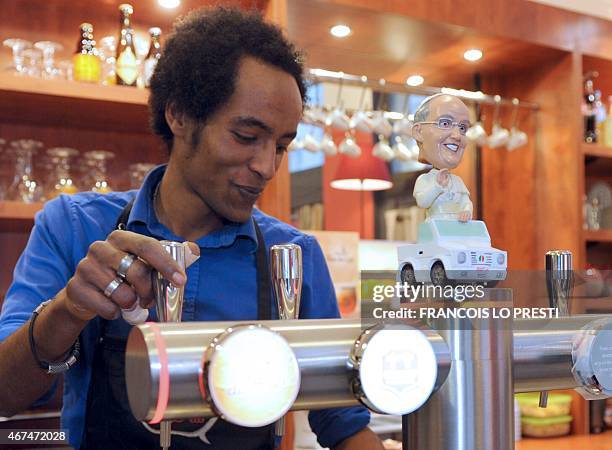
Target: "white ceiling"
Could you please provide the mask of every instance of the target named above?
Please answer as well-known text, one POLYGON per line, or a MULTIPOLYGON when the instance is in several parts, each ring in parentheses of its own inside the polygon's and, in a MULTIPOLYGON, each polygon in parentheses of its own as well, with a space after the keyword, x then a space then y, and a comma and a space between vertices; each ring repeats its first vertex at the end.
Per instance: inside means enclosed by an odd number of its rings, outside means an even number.
POLYGON ((600 17, 612 21, 612 0, 530 0, 530 1, 551 6, 569 10, 588 15, 600 17))

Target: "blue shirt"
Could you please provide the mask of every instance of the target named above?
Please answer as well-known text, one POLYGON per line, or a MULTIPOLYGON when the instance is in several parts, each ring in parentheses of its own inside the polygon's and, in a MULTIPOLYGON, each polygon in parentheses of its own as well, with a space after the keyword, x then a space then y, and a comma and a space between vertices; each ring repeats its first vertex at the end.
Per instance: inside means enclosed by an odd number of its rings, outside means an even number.
MULTIPOLYGON (((0 318, 0 342, 26 323, 34 310, 41 302, 54 297, 74 274, 77 264, 86 254, 91 243, 97 240, 104 240, 113 229, 123 208, 135 198, 127 225, 127 230, 162 239, 184 241, 157 220, 152 203, 153 193, 166 168, 161 165, 149 174, 140 190, 106 194, 82 193, 69 196, 63 195, 47 203, 37 215, 28 243, 15 268, 12 284, 7 293, 0 318)), ((257 320, 257 298, 255 254, 258 243, 253 224, 250 220, 242 224, 232 223, 197 240, 201 253, 199 260, 187 269, 188 282, 185 288, 183 321, 257 320), (229 285, 239 289, 227 289, 229 285)), ((300 312, 300 318, 338 318, 339 313, 332 283, 322 251, 315 239, 282 222, 254 209, 253 215, 259 226, 266 244, 295 243, 303 248, 303 283, 300 312)), ((80 446, 84 429, 88 387, 90 383, 95 344, 99 335, 99 319, 93 319, 81 333, 82 347, 80 360, 65 375, 62 416, 62 427, 69 430, 70 444, 76 448, 80 446)), ((369 421, 369 413, 364 407, 313 410, 308 417, 322 447, 332 446, 365 427, 369 421)), ((110 321, 107 330, 109 334, 126 336, 131 327, 122 319, 110 321)))

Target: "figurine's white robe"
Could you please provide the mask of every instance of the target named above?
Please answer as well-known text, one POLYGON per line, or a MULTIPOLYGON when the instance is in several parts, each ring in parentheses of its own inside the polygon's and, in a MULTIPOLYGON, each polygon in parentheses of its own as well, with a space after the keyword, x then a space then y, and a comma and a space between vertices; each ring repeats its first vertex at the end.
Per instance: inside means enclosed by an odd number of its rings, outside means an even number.
POLYGON ((468 190, 460 177, 449 173, 449 184, 445 187, 441 186, 436 179, 439 170, 434 168, 427 173, 419 176, 416 181, 413 194, 419 207, 426 209, 426 214, 428 218, 439 219, 458 219, 458 215, 462 212, 466 211, 473 212, 473 205, 470 199, 468 190))

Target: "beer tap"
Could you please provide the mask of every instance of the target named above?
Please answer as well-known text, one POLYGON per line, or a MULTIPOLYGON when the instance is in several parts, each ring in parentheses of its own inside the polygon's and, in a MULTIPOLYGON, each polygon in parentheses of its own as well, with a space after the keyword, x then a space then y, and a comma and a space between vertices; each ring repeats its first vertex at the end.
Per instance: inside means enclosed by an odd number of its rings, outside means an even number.
MULTIPOLYGON (((554 250, 546 253, 546 282, 549 301, 549 306, 558 310, 559 317, 568 317, 570 314, 570 301, 574 280, 572 266, 572 253, 565 250, 554 250)), ((540 391, 539 407, 546 408, 548 399, 548 391, 540 391)))
MULTIPOLYGON (((280 320, 298 319, 299 313, 302 283, 302 251, 300 246, 295 244, 281 244, 270 247, 271 277, 274 291, 280 320)), ((285 419, 283 415, 275 424, 275 434, 278 436, 283 436, 285 432, 285 419)))
MULTIPOLYGON (((157 315, 159 322, 181 322, 184 297, 184 286, 178 287, 176 286, 157 271, 153 271, 152 276, 157 315)), ((164 248, 184 271, 185 268, 185 244, 179 242, 169 241, 160 241, 164 248)), ((165 450, 169 448, 171 444, 171 420, 162 420, 160 424, 160 446, 165 450)))

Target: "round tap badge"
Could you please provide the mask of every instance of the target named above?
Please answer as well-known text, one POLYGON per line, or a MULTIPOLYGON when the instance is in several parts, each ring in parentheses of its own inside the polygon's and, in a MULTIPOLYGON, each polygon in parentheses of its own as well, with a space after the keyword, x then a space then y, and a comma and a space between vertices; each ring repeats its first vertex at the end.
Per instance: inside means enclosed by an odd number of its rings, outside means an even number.
POLYGON ((300 385, 300 373, 296 357, 286 340, 278 334, 260 325, 243 325, 230 328, 214 339, 206 353, 204 367, 204 377, 207 382, 207 398, 213 408, 227 421, 244 427, 259 427, 273 423, 288 411, 296 399, 300 385))
POLYGON ((433 392, 437 376, 437 362, 435 353, 426 336, 418 330, 401 326, 387 326, 379 330, 373 329, 366 330, 355 344, 351 357, 354 367, 353 389, 357 398, 369 408, 386 414, 401 415, 415 411, 427 401, 433 392))

